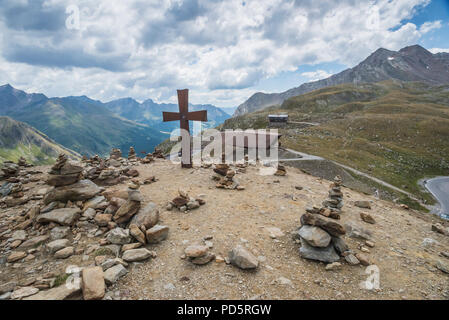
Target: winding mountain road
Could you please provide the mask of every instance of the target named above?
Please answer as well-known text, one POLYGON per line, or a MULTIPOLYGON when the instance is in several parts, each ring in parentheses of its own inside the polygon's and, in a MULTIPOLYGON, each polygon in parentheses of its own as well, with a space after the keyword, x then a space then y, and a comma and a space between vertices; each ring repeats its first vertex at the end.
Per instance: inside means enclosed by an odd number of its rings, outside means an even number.
POLYGON ((440 204, 439 214, 449 216, 449 177, 439 177, 430 179, 425 182, 425 186, 433 196, 437 199, 440 204))

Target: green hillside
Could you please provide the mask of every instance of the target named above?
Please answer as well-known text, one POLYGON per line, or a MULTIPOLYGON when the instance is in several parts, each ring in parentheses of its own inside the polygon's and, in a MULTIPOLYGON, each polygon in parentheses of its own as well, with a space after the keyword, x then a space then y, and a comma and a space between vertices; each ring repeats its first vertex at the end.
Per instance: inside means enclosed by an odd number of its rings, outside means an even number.
POLYGON ((434 87, 420 83, 406 83, 388 81, 372 84, 357 85, 346 84, 318 90, 288 99, 279 107, 273 107, 249 114, 229 119, 223 124, 222 128, 266 128, 268 124, 267 115, 273 113, 289 113, 289 125, 279 130, 283 135, 281 142, 283 146, 307 153, 321 156, 355 168, 417 195, 427 201, 432 203, 433 199, 418 186, 417 181, 423 177, 449 174, 449 86, 434 87), (319 126, 308 126, 292 122, 318 122, 319 126))
POLYGON ((73 159, 79 159, 79 154, 63 147, 50 139, 45 135, 35 129, 24 123, 19 122, 7 117, 0 117, 0 163, 1 163, 7 160, 17 162, 20 157, 24 157, 28 162, 37 165, 41 165, 52 164, 59 153, 64 153, 73 159))
POLYGON ((104 156, 113 148, 121 148, 126 154, 130 146, 134 146, 137 152, 145 151, 150 153, 158 143, 164 140, 168 136, 148 126, 134 122, 116 115, 110 111, 100 102, 84 97, 48 98, 42 95, 32 100, 33 95, 27 94, 10 86, 1 86, 0 91, 0 116, 8 116, 18 121, 24 122, 44 133, 60 144, 83 155, 91 156, 97 154, 104 156))

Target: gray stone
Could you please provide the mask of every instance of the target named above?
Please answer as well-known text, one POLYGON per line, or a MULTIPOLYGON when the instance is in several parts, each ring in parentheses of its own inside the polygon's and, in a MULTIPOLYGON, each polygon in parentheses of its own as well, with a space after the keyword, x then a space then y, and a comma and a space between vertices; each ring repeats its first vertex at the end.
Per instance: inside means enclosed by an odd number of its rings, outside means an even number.
POLYGON ((94 219, 96 214, 96 213, 95 209, 91 208, 87 208, 89 209, 85 210, 83 214, 82 215, 82 216, 87 218, 90 219, 94 219))
POLYGON ((318 247, 323 247, 323 248, 328 246, 331 240, 331 236, 325 231, 322 229, 318 227, 306 225, 304 225, 298 232, 301 238, 302 238, 308 242, 311 246, 318 247))
POLYGON ((344 252, 348 250, 349 248, 345 242, 341 237, 332 237, 332 243, 335 249, 340 255, 344 252))
POLYGON ((11 297, 12 293, 11 292, 7 292, 5 293, 0 295, 0 301, 9 300, 11 297))
POLYGON ((371 232, 353 223, 347 223, 344 225, 348 236, 352 238, 367 240, 371 240, 372 236, 371 232))
POLYGON ((127 244, 131 242, 131 237, 128 229, 124 229, 117 227, 109 232, 106 239, 111 243, 114 244, 118 244, 120 245, 127 244))
POLYGON ((61 249, 54 254, 54 257, 57 259, 64 259, 69 257, 73 255, 74 253, 74 248, 72 247, 67 247, 62 249, 61 249))
POLYGON ((340 257, 336 252, 332 244, 324 248, 313 247, 308 244, 308 242, 301 238, 301 247, 299 250, 301 257, 308 259, 313 260, 319 261, 327 263, 331 263, 339 261, 340 257))
POLYGON ((32 287, 23 287, 15 290, 11 295, 11 299, 19 299, 33 295, 39 292, 39 289, 32 287))
POLYGON ((0 285, 0 294, 3 294, 8 292, 12 292, 15 288, 17 285, 17 283, 15 282, 9 282, 1 284, 0 285))
POLYGON ((81 293, 81 285, 75 281, 73 281, 68 285, 63 284, 57 287, 48 290, 42 291, 34 295, 25 298, 22 300, 45 300, 49 301, 64 300, 68 300, 72 298, 78 297, 81 293))
POLYGON ((152 253, 148 250, 144 248, 140 248, 138 249, 134 249, 128 250, 123 253, 122 259, 128 262, 133 262, 146 260, 152 256, 152 253))
POLYGON ((345 256, 345 260, 351 265, 356 265, 360 264, 360 262, 356 257, 356 256, 352 254, 349 254, 345 256))
POLYGON ((25 241, 27 238, 27 232, 24 230, 18 230, 14 232, 13 233, 11 237, 11 241, 19 240, 21 241, 25 241))
POLYGON ((54 227, 50 232, 50 239, 52 240, 56 240, 66 238, 69 234, 70 232, 70 228, 68 227, 54 227))
POLYGON ((371 209, 371 206, 369 201, 355 201, 354 204, 356 207, 367 209, 371 209))
POLYGON ((81 212, 79 208, 63 208, 61 209, 56 209, 44 214, 39 215, 37 219, 37 222, 42 223, 49 222, 53 222, 57 223, 61 225, 70 226, 74 224, 77 219, 78 219, 81 212))
POLYGON ((143 198, 139 190, 128 189, 128 200, 132 201, 143 202, 143 198))
POLYGON ((97 209, 105 205, 106 199, 104 196, 95 196, 95 197, 89 200, 84 204, 83 209, 84 211, 91 208, 92 209, 97 209))
POLYGON ((55 201, 65 202, 69 201, 69 200, 73 202, 78 201, 82 201, 87 200, 92 198, 98 194, 103 190, 90 180, 81 180, 74 184, 67 186, 60 187, 56 187, 52 189, 45 195, 44 199, 44 203, 48 204, 55 201))
POLYGON ((258 267, 259 263, 258 259, 248 251, 244 248, 242 246, 238 245, 229 252, 229 257, 230 263, 242 269, 254 269, 258 267))
POLYGON ((117 210, 113 218, 115 222, 119 224, 128 222, 139 210, 141 205, 142 204, 138 201, 134 201, 128 200, 117 210))
POLYGON ((41 236, 37 236, 30 239, 22 243, 19 247, 22 248, 29 248, 36 247, 48 240, 49 236, 47 235, 43 235, 41 236))
POLYGON ((203 265, 208 263, 215 259, 215 254, 208 252, 204 255, 199 257, 189 259, 194 264, 199 265, 203 265))
POLYGON ((126 268, 123 265, 119 264, 107 269, 104 273, 104 278, 106 282, 106 284, 112 284, 118 281, 118 279, 127 274, 128 272, 126 268))
POLYGON ((155 226, 146 231, 146 236, 147 242, 151 244, 155 244, 160 242, 164 240, 168 237, 169 230, 168 226, 156 225, 155 226))
POLYGON ((140 227, 143 225, 145 229, 149 229, 156 225, 158 223, 159 219, 159 211, 155 203, 150 202, 150 203, 145 206, 144 208, 140 209, 138 213, 132 218, 131 223, 131 224, 135 224, 140 227))
POLYGON ((47 250, 52 254, 68 246, 69 246, 70 242, 68 239, 60 239, 49 242, 46 246, 47 250))

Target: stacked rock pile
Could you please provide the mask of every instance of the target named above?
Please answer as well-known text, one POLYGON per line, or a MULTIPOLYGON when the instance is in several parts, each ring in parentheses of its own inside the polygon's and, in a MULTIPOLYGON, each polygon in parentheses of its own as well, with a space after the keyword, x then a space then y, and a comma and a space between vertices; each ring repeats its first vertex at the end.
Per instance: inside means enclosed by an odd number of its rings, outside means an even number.
POLYGON ((146 164, 148 164, 154 161, 153 155, 150 153, 148 153, 141 161, 141 163, 146 164))
POLYGON ((16 164, 11 161, 5 161, 3 164, 3 166, 0 171, 0 179, 4 179, 6 180, 10 178, 16 177, 19 175, 20 167, 16 164))
POLYGON ((18 165, 21 167, 32 167, 32 165, 27 163, 27 161, 24 157, 20 157, 18 161, 18 165))
POLYGON ((215 254, 210 252, 208 246, 204 245, 192 245, 185 248, 184 253, 185 255, 191 263, 198 265, 204 265, 210 262, 215 259, 215 254))
POLYGON ((234 170, 230 169, 229 165, 224 163, 220 163, 222 164, 216 164, 213 170, 216 174, 212 175, 212 180, 217 181, 216 188, 228 189, 233 190, 244 190, 245 188, 239 184, 238 180, 236 179, 235 178, 236 173, 234 170))
POLYGON ((283 165, 278 165, 277 167, 277 171, 273 174, 276 176, 285 176, 287 174, 286 169, 283 165))
POLYGON ((137 161, 137 157, 134 147, 131 146, 129 150, 128 156, 128 160, 131 161, 137 161))
POLYGON ((69 161, 66 155, 60 154, 57 159, 56 163, 52 167, 47 178, 47 184, 57 187, 60 186, 64 186, 73 184, 77 182, 81 179, 82 175, 83 168, 76 163, 69 161))
POLYGON ((338 213, 340 213, 343 206, 343 194, 341 190, 342 182, 341 178, 340 176, 336 176, 333 182, 330 186, 329 194, 328 199, 327 199, 322 203, 324 207, 328 208, 332 211, 338 213))
POLYGON ((166 208, 167 210, 171 210, 176 207, 179 211, 184 212, 190 210, 196 209, 205 204, 205 200, 198 197, 199 198, 190 197, 186 191, 179 189, 181 190, 178 190, 179 195, 176 197, 171 201, 169 203, 166 208))
POLYGON ((161 149, 157 148, 155 148, 153 154, 152 152, 152 156, 155 158, 158 158, 165 159, 164 155, 161 149))

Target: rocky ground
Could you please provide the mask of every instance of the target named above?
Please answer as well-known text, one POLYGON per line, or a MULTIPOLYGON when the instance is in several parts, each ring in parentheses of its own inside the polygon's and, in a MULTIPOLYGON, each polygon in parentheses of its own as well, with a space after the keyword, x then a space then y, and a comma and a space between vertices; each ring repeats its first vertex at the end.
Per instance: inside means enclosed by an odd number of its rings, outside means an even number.
MULTIPOLYGON (((223 171, 221 167, 208 166, 185 169, 164 159, 148 156, 143 161, 132 155, 130 159, 122 159, 118 150, 113 150, 109 159, 85 159, 83 164, 69 164, 63 158, 53 168, 21 166, 17 173, 9 163, 0 183, 2 194, 0 214, 0 299, 415 299, 449 299, 449 224, 438 217, 418 212, 353 191, 334 182, 332 196, 329 192, 331 182, 308 175, 295 168, 287 167, 269 172, 261 165, 242 166, 223 171), (325 263, 305 258, 304 249, 314 250, 320 246, 332 251, 329 260, 325 263), (341 229, 345 230, 341 237, 348 247, 340 255, 334 252, 334 239, 329 243, 328 234, 341 229), (368 290, 359 285, 368 278, 373 265, 379 270, 379 289, 368 290), (320 208, 335 196, 337 209, 320 208), (318 228, 310 222, 322 219, 325 223, 318 228)), ((313 252, 321 261, 329 259, 319 249, 313 252)))

